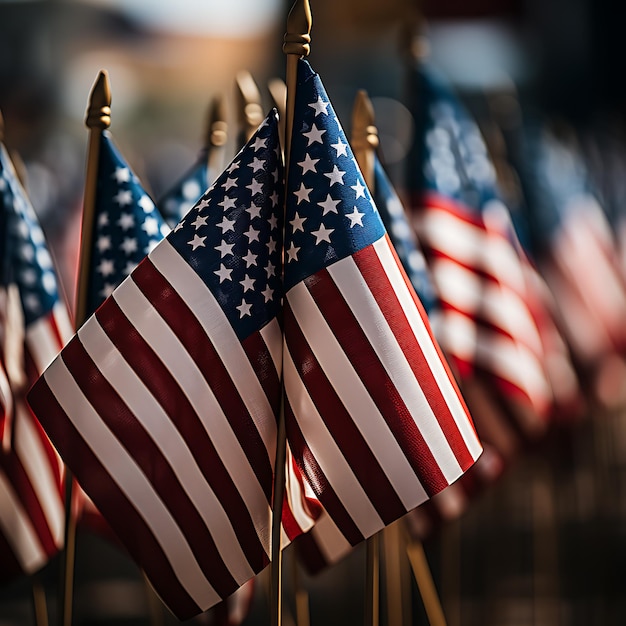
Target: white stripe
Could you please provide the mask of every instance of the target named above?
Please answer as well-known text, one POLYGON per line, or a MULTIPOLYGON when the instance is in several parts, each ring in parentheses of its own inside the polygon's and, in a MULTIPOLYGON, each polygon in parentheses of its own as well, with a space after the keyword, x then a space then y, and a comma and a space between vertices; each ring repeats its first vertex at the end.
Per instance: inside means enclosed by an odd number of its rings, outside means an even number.
POLYGON ((288 349, 284 350, 284 379, 287 396, 296 419, 308 446, 335 493, 363 535, 369 537, 382 528, 384 524, 352 470, 344 455, 329 432, 299 376, 288 349))
POLYGON ((48 558, 40 543, 39 539, 30 519, 4 473, 0 471, 0 529, 13 551, 22 569, 27 573, 31 573, 41 568, 46 562, 48 558))
MULTIPOLYGON (((131 279, 123 283, 114 293, 115 300, 126 317, 159 357, 188 399, 203 427, 209 436, 221 460, 248 508, 259 537, 264 546, 269 546, 268 517, 270 513, 270 507, 262 487, 229 421, 204 376, 177 336, 158 313, 131 279)), ((275 417, 273 412, 266 416, 266 429, 275 427, 275 417)), ((267 450, 272 465, 275 459, 275 449, 267 450)), ((245 363, 249 364, 246 354, 236 351, 236 356, 243 356, 245 363)))
POLYGON ((60 337, 64 347, 67 342, 72 338, 75 333, 75 331, 68 312, 66 306, 59 301, 57 301, 53 307, 52 316, 58 329, 60 337))
MULTIPOLYGON (((167 461, 180 482, 181 487, 189 497, 209 530, 224 562, 240 585, 254 575, 241 548, 237 537, 225 512, 210 485, 206 480, 186 442, 169 417, 141 379, 127 363, 95 319, 83 326, 77 333, 81 343, 102 374, 120 396, 122 400, 155 443, 160 452, 167 461)), ((125 285, 126 293, 133 281, 128 281, 125 285)), ((146 309, 145 314, 149 311, 154 313, 154 309, 146 309)))
POLYGON ((282 344, 283 342, 282 331, 276 317, 261 329, 260 333, 266 345, 271 356, 279 378, 281 377, 282 371, 282 344))
POLYGON ((49 528, 56 545, 60 547, 63 543, 64 533, 64 504, 59 492, 60 474, 60 467, 53 468, 49 465, 46 451, 39 432, 35 427, 32 414, 22 402, 16 403, 15 436, 14 440, 15 450, 28 476, 45 516, 49 528), (59 473, 54 475, 55 470, 59 473))
MULTIPOLYGON (((403 351, 379 306, 352 257, 348 257, 328 267, 329 272, 339 289, 398 392, 436 462, 448 482, 456 479, 462 472, 458 462, 426 397, 403 351)), ((449 410, 457 410, 458 399, 449 410)), ((389 269, 398 271, 395 265, 389 269)), ((419 316, 418 310, 414 308, 414 313, 419 316)), ((435 384, 440 383, 435 377, 435 384)))
POLYGON ((166 238, 150 253, 149 258, 162 275, 173 285, 180 296, 195 315, 209 337, 226 368, 231 374, 232 379, 263 439, 267 450, 275 450, 276 442, 275 420, 268 421, 267 416, 273 414, 272 408, 262 387, 233 329, 206 285, 171 245, 166 238))
POLYGON ((330 565, 335 564, 352 550, 352 546, 334 523, 332 519, 324 510, 311 531, 311 535, 325 560, 330 565))
POLYGON ((32 323, 26 328, 25 337, 25 341, 28 351, 32 358, 38 372, 43 372, 60 352, 61 348, 55 332, 51 325, 54 323, 45 315, 32 323))
POLYGON ((98 414, 82 393, 63 360, 59 357, 44 374, 45 380, 56 399, 80 435, 140 515, 161 546, 179 581, 200 608, 207 608, 221 599, 202 572, 182 532, 157 494, 133 458, 101 420, 98 414))
POLYGON ((482 453, 482 447, 471 422, 468 417, 465 409, 459 400, 458 392, 453 384, 429 333, 425 325, 402 276, 399 271, 395 259, 390 250, 386 239, 382 238, 374 244, 374 248, 386 272, 388 278, 400 303, 432 373, 438 383, 439 387, 467 447, 474 461, 482 453))
POLYGON ((299 283, 290 290, 287 297, 296 319, 309 345, 320 365, 352 419, 406 508, 408 510, 426 499, 425 491, 409 462, 371 396, 317 306, 305 284, 299 283))

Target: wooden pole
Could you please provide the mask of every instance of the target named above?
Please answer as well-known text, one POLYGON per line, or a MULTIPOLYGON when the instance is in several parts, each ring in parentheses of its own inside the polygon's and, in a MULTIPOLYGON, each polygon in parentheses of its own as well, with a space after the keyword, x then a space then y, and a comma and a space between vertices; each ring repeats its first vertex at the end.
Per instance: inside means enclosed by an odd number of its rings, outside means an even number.
MULTIPOLYGON (((108 74, 103 70, 99 75, 92 89, 85 122, 90 131, 87 159, 81 232, 81 244, 74 324, 77 331, 88 317, 87 296, 89 285, 89 274, 94 216, 100 141, 101 133, 110 126, 110 110, 111 98, 108 74)), ((65 547, 61 567, 59 624, 63 626, 71 626, 72 620, 74 568, 76 541, 76 520, 72 512, 73 490, 73 476, 66 466, 65 471, 65 547)))
POLYGON ((226 101, 223 94, 218 94, 212 100, 208 111, 205 145, 207 156, 207 179, 210 184, 214 181, 224 168, 225 149, 228 138, 228 125, 226 119, 226 101))
POLYGON ((243 146, 253 135, 263 120, 264 116, 260 92, 252 76, 249 72, 244 70, 237 73, 236 78, 236 90, 238 98, 238 106, 239 138, 238 143, 239 147, 243 146))
MULTIPOLYGON (((284 38, 283 51, 286 55, 286 78, 287 94, 286 98, 285 133, 286 138, 284 151, 285 167, 285 191, 288 187, 288 177, 292 130, 295 106, 295 93, 297 85, 297 62, 302 57, 309 54, 310 32, 312 21, 308 0, 296 0, 288 15, 286 32, 284 38)), ((273 506, 272 545, 272 561, 270 621, 271 626, 281 626, 282 620, 282 555, 280 547, 282 504, 284 495, 286 448, 286 436, 283 397, 278 425, 273 506)), ((285 204, 287 195, 285 192, 285 204)))
POLYGON ((407 548, 407 552, 414 576, 417 582, 427 615, 430 626, 446 626, 446 621, 424 550, 422 543, 418 541, 412 541, 407 548))

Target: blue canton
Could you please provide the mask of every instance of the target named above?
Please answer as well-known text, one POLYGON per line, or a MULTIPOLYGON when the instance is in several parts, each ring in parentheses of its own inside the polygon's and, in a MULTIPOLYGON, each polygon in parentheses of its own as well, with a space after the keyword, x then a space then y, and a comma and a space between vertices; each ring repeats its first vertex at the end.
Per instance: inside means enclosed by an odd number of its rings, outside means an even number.
POLYGON ((288 184, 285 238, 285 290, 289 289, 299 281, 377 241, 385 232, 383 224, 357 165, 354 156, 320 79, 305 60, 300 60, 299 64, 288 184))
POLYGON ((93 231, 90 282, 88 293, 88 311, 93 312, 133 270, 136 266, 163 238, 170 230, 138 180, 113 143, 108 132, 104 132, 101 138, 95 211, 93 231))
POLYGON ((207 160, 208 159, 207 150, 203 150, 195 164, 176 182, 174 186, 157 201, 157 207, 169 226, 173 228, 195 204, 209 186, 209 176, 207 160))
POLYGON ((404 208, 397 194, 393 188, 378 158, 376 158, 374 168, 374 199, 386 230, 411 283, 427 313, 433 310, 437 302, 437 296, 429 273, 426 265, 426 261, 407 218, 404 208))
POLYGON ((282 226, 281 218, 283 207, 282 193, 283 177, 278 132, 277 114, 274 109, 229 166, 167 238, 185 260, 201 278, 219 303, 237 335, 242 340, 261 328, 279 314, 282 300, 281 278, 282 226))
POLYGON ((51 312, 59 297, 57 281, 52 259, 47 247, 44 235, 32 206, 22 186, 18 180, 6 149, 0 143, 0 198, 4 240, 2 277, 3 283, 14 282, 18 286, 22 303, 26 326, 51 312))

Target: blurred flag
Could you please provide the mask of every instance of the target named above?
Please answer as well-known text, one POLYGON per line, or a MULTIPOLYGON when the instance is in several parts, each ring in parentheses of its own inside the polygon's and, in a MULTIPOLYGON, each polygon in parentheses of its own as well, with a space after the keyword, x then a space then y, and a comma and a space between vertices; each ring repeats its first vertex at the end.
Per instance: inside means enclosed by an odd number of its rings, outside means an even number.
POLYGON ((190 617, 226 598, 267 564, 270 551, 271 501, 276 440, 276 418, 279 410, 282 333, 277 317, 281 308, 281 213, 282 177, 276 115, 272 114, 185 219, 150 253, 83 326, 30 392, 29 400, 66 461, 170 609, 181 619, 190 617))
POLYGON ((534 437, 544 431, 553 400, 549 378, 543 363, 544 355, 536 322, 529 308, 529 296, 517 240, 508 212, 498 195, 494 169, 477 126, 444 81, 421 62, 410 70, 410 105, 416 121, 417 134, 409 161, 408 182, 413 221, 424 248, 443 310, 437 336, 461 378, 470 381, 481 379, 497 394, 496 400, 515 416, 512 426, 525 436, 534 437))
POLYGON ((530 212, 530 225, 538 263, 557 304, 560 324, 578 367, 594 398, 608 407, 625 403, 626 363, 623 358, 626 347, 626 328, 623 322, 626 312, 626 291, 619 265, 617 246, 607 218, 592 190, 588 172, 581 156, 570 142, 544 127, 529 144, 523 171, 530 212))
POLYGON ((351 546, 369 537, 451 483, 473 464, 481 451, 471 420, 431 333, 422 308, 398 260, 322 84, 305 60, 299 61, 294 126, 288 181, 285 252, 284 365, 286 432, 295 458, 338 531, 351 546))
POLYGON ((8 429, 0 455, 0 581, 4 582, 21 573, 32 573, 43 567, 62 545, 64 528, 64 507, 62 491, 62 463, 25 401, 26 390, 56 356, 73 332, 68 312, 59 295, 57 280, 51 257, 35 214, 4 147, 0 143, 0 196, 3 246, 2 263, 2 364, 5 375, 2 390, 4 398, 4 427, 8 429))

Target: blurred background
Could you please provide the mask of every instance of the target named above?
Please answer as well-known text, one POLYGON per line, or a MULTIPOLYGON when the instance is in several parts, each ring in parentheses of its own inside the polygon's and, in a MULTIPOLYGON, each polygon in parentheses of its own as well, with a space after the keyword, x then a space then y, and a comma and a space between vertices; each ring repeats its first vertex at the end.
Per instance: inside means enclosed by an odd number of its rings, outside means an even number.
MULTIPOLYGON (((208 104, 217 93, 226 96, 229 123, 227 161, 237 152, 238 118, 234 76, 241 70, 249 71, 259 86, 265 111, 271 107, 268 80, 284 76, 283 36, 290 2, 283 0, 179 0, 175 3, 140 0, 0 0, 0 106, 5 122, 4 142, 25 162, 28 190, 56 259, 68 300, 73 301, 87 137, 84 119, 89 92, 100 69, 108 69, 112 88, 112 133, 123 154, 155 199, 165 192, 193 162, 203 146, 208 104)), ((623 204, 626 181, 626 55, 621 44, 626 15, 626 5, 608 0, 385 0, 311 0, 313 20, 311 63, 321 77, 343 125, 348 130, 356 90, 366 89, 373 101, 385 166, 401 195, 406 186, 405 171, 416 123, 406 105, 408 35, 418 27, 428 43, 429 60, 446 75, 483 129, 496 119, 506 141, 508 119, 518 131, 524 126, 517 116, 567 131, 583 158, 589 180, 611 226, 617 224, 623 204), (505 94, 515 101, 500 117, 494 116, 492 96, 505 94)), ((472 496, 455 519, 439 520, 423 541, 449 626, 490 625, 497 626, 623 624, 626 613, 626 412, 620 403, 603 403, 594 398, 574 422, 560 423, 508 465, 501 478, 472 496)), ((78 534, 74 624, 81 625, 175 623, 166 611, 151 614, 155 601, 145 594, 141 576, 120 547, 84 531, 78 534)), ((365 556, 362 546, 338 565, 318 575, 297 574, 310 594, 311 625, 363 623, 365 556)), ((34 624, 28 580, 17 580, 0 589, 0 626, 34 624)), ((244 624, 267 624, 266 581, 260 576, 244 624)), ((405 624, 428 624, 416 583, 410 581, 410 601, 405 606, 405 624)), ((42 572, 53 617, 59 560, 55 560, 42 572)), ((293 554, 286 555, 288 610, 293 614, 293 554)), ((506 148, 497 154, 512 169, 523 167, 506 148)), ((210 623, 207 615, 196 623, 210 623)))

